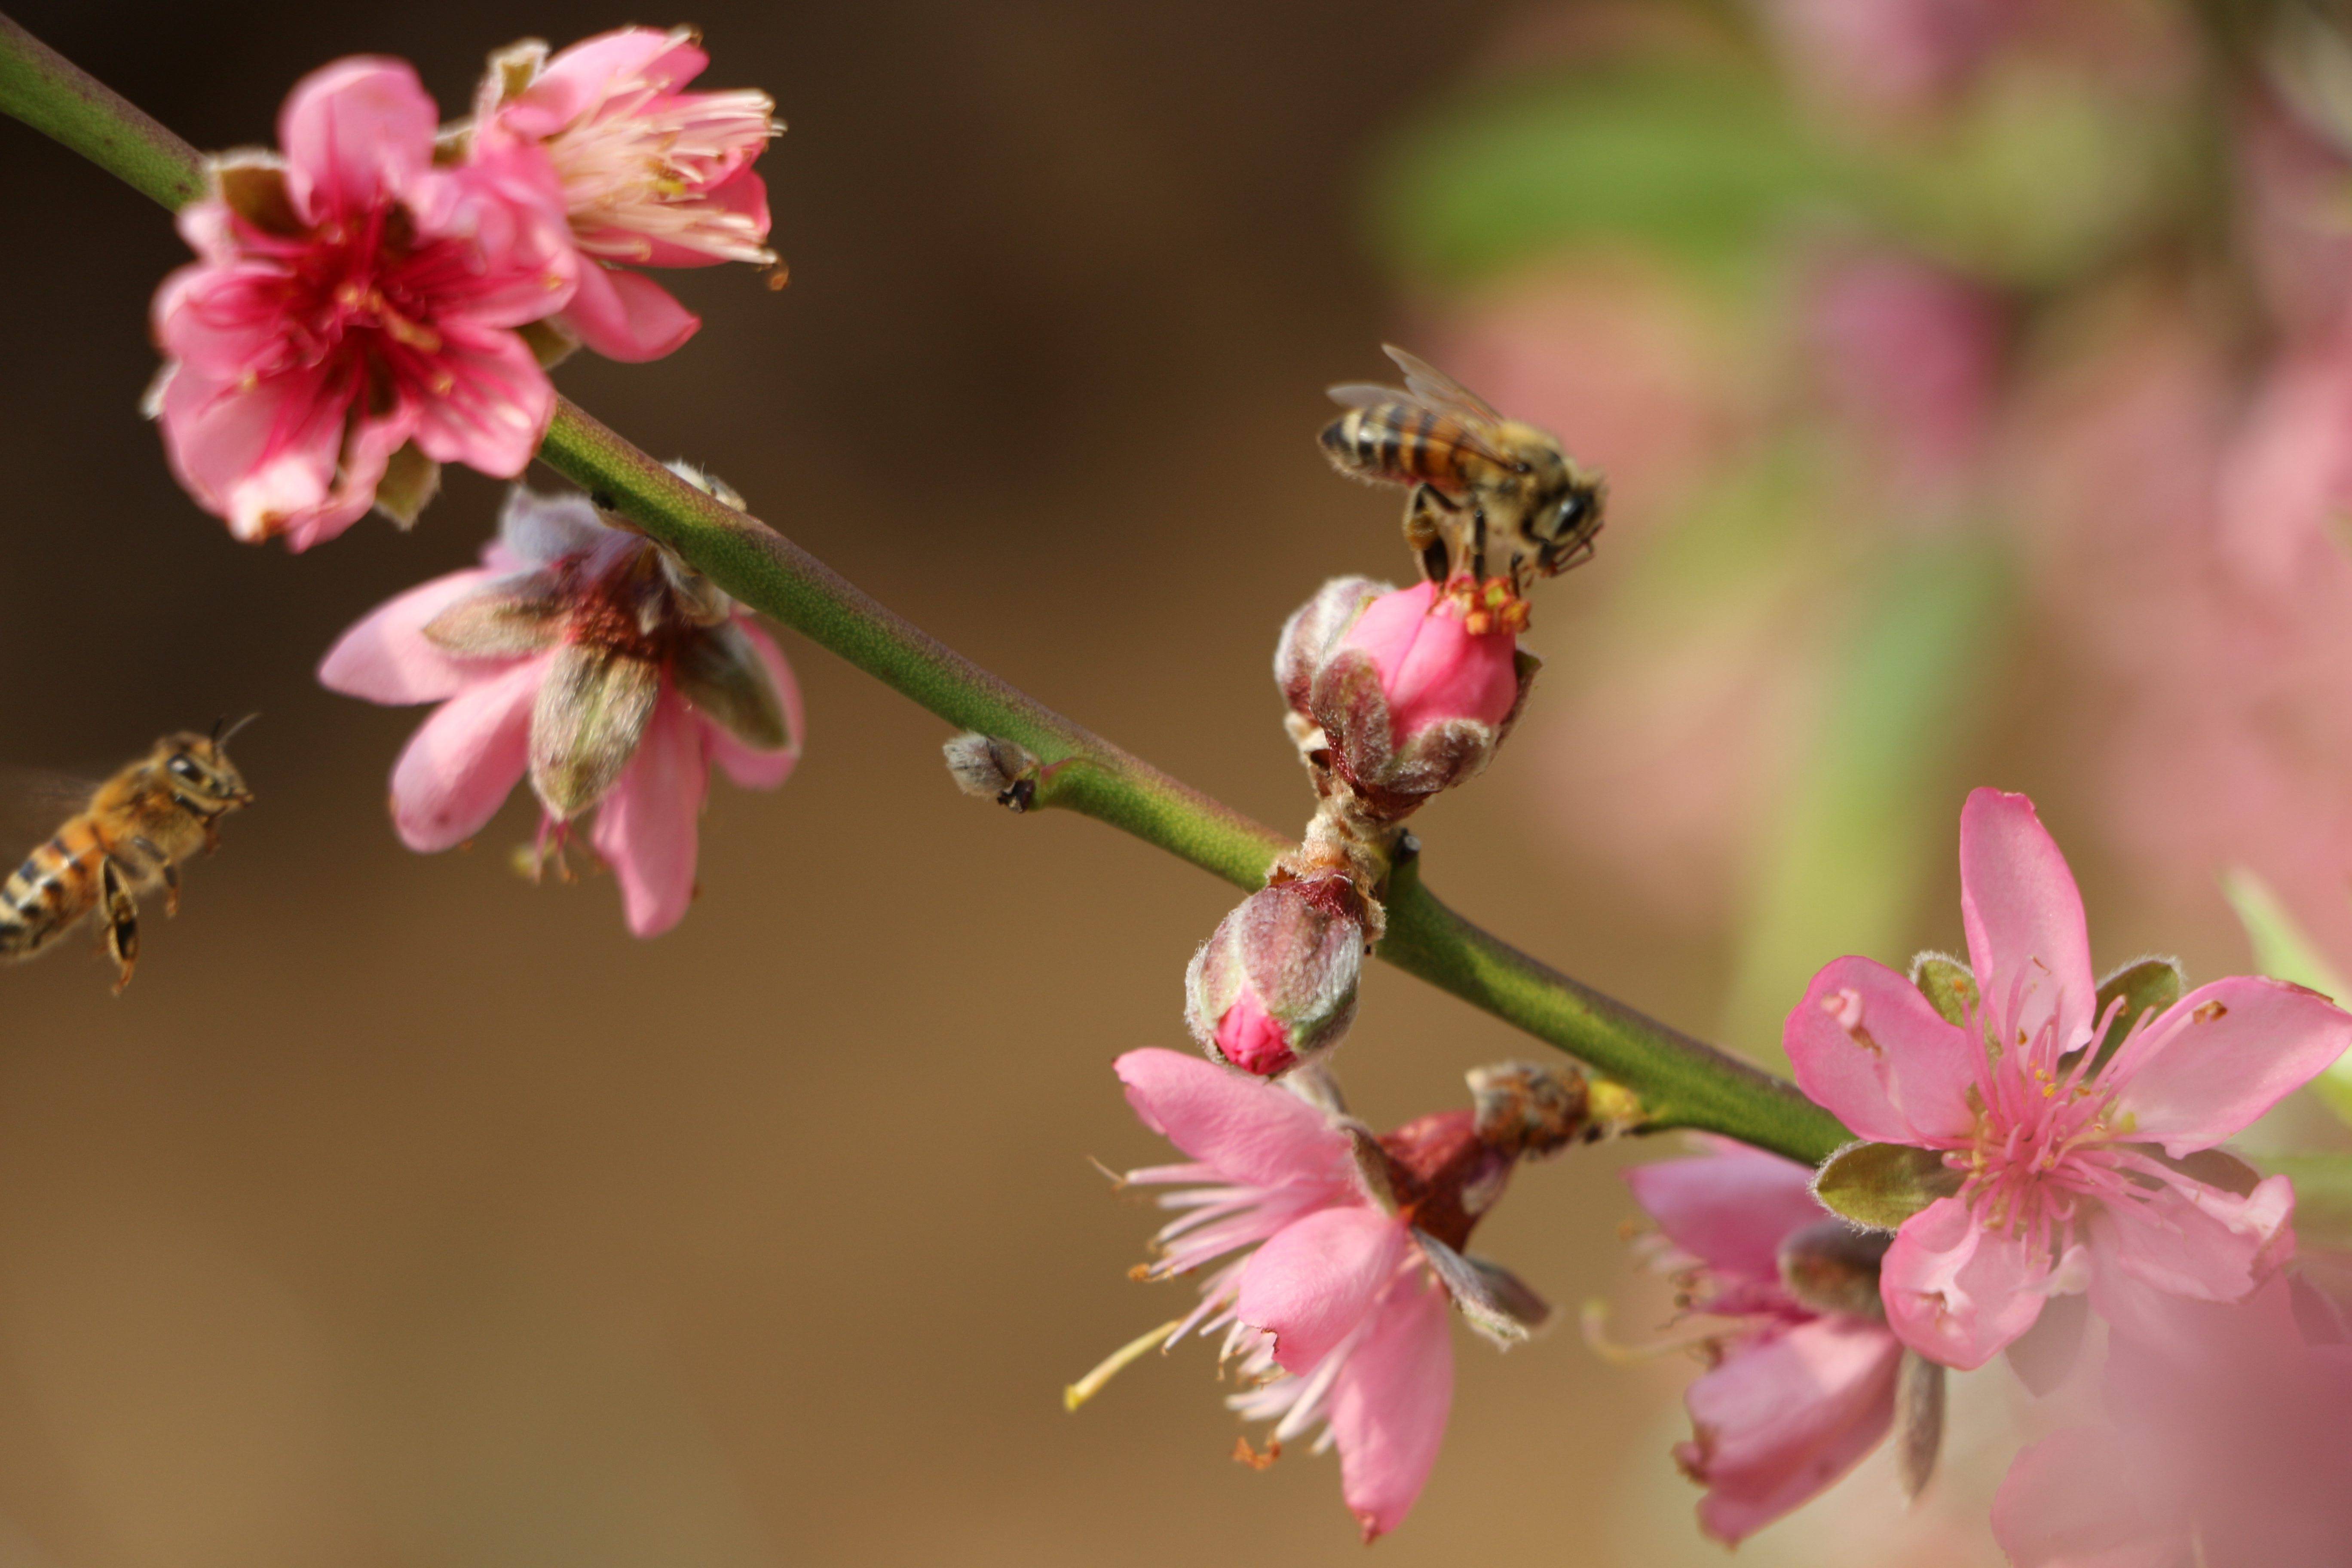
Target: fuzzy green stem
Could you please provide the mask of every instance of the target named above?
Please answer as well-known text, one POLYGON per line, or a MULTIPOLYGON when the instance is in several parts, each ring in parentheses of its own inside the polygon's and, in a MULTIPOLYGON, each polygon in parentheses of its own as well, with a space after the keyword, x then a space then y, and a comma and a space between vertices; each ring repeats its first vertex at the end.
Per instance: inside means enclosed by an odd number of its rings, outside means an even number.
MULTIPOLYGON (((1095 817, 1245 888, 1255 888, 1291 841, 1177 781, 1033 700, 892 613, 778 532, 703 494, 567 400, 560 403, 539 457, 611 510, 626 516, 737 599, 810 637, 953 725, 1021 743, 1055 772, 1039 801, 1095 817)), ((1524 955, 1456 915, 1422 886, 1415 861, 1395 876, 1380 956, 1585 1061, 1640 1096, 1650 1126, 1710 1129, 1803 1161, 1819 1162, 1849 1138, 1838 1122, 1788 1083, 1627 1007, 1524 955)), ((201 155, 127 102, 0 16, 0 110, 47 133, 170 208, 204 191, 201 155)))

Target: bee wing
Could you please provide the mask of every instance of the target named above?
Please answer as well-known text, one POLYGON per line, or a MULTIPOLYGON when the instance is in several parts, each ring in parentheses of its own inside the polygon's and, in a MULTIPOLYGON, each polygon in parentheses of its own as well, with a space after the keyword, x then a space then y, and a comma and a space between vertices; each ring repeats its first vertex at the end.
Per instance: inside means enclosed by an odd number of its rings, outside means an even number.
POLYGON ((1416 399, 1441 411, 1451 413, 1467 419, 1490 425, 1503 422, 1504 416, 1493 406, 1447 375, 1410 353, 1390 343, 1383 350, 1405 374, 1407 387, 1416 399))
POLYGON ((100 780, 76 773, 0 764, 0 875, 15 862, 8 858, 12 852, 41 841, 87 806, 100 780))

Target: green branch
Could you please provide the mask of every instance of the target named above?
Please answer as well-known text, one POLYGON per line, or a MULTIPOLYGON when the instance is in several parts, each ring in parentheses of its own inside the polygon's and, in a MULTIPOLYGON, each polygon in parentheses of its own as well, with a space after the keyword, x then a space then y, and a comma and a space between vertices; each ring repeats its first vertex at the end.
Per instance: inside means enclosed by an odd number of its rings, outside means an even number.
MULTIPOLYGON (((1035 701, 889 611, 781 534, 698 490, 567 400, 561 402, 539 457, 643 529, 739 600, 806 636, 956 726, 1019 742, 1046 764, 1081 763, 1056 772, 1049 804, 1097 818, 1244 888, 1255 888, 1290 839, 1225 807, 1035 701)), ((1639 1095, 1652 1125, 1709 1129, 1807 1162, 1818 1162, 1849 1138, 1838 1122, 1787 1083, 1609 998, 1519 952, 1459 917, 1423 887, 1415 861, 1396 875, 1380 956, 1580 1058, 1639 1095)), ((0 16, 0 110, 47 134, 170 208, 194 198, 205 188, 201 155, 126 101, 0 16)))

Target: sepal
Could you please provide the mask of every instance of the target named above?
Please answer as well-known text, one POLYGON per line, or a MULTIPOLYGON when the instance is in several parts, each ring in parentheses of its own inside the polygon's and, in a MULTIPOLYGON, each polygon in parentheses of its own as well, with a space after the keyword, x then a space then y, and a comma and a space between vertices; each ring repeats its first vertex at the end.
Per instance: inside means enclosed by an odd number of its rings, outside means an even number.
POLYGON ((1471 1328, 1499 1348, 1507 1350, 1522 1343, 1545 1328, 1555 1315, 1552 1307, 1508 1269, 1486 1260, 1462 1254, 1417 1226, 1412 1234, 1431 1268, 1471 1328))
POLYGON ((1956 1026, 1965 1027, 1979 998, 1975 979, 1967 964, 1946 954, 1924 951, 1913 960, 1911 981, 1944 1019, 1956 1026))
POLYGON ((1827 1209, 1866 1229, 1890 1232, 1938 1199, 1955 1194, 1962 1183, 1959 1173, 1946 1165, 1939 1152, 1907 1145, 1855 1142, 1834 1152, 1814 1176, 1813 1194, 1827 1209))
POLYGON ((2150 956, 2123 966, 2099 984, 2094 1017, 2106 1021, 2109 1008, 2120 1002, 2121 1007, 2106 1024, 2094 1059, 2095 1067, 2110 1059, 2147 1014, 2161 1014, 2178 1001, 2185 987, 2185 973, 2177 959, 2150 956))

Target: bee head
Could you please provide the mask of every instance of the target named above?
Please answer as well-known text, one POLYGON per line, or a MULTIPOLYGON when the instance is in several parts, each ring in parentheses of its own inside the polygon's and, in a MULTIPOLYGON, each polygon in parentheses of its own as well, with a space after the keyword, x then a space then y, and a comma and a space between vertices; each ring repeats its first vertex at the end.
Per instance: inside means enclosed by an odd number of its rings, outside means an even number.
POLYGON ((1546 503, 1533 519, 1530 530, 1538 542, 1536 566, 1544 575, 1554 575, 1582 563, 1593 554, 1595 537, 1602 527, 1605 487, 1600 479, 1573 476, 1568 485, 1546 503))
POLYGON ((230 726, 216 723, 211 735, 184 731, 166 738, 158 744, 155 760, 173 792, 194 802, 208 803, 221 808, 248 805, 254 796, 225 750, 226 740, 252 721, 250 717, 230 726))

